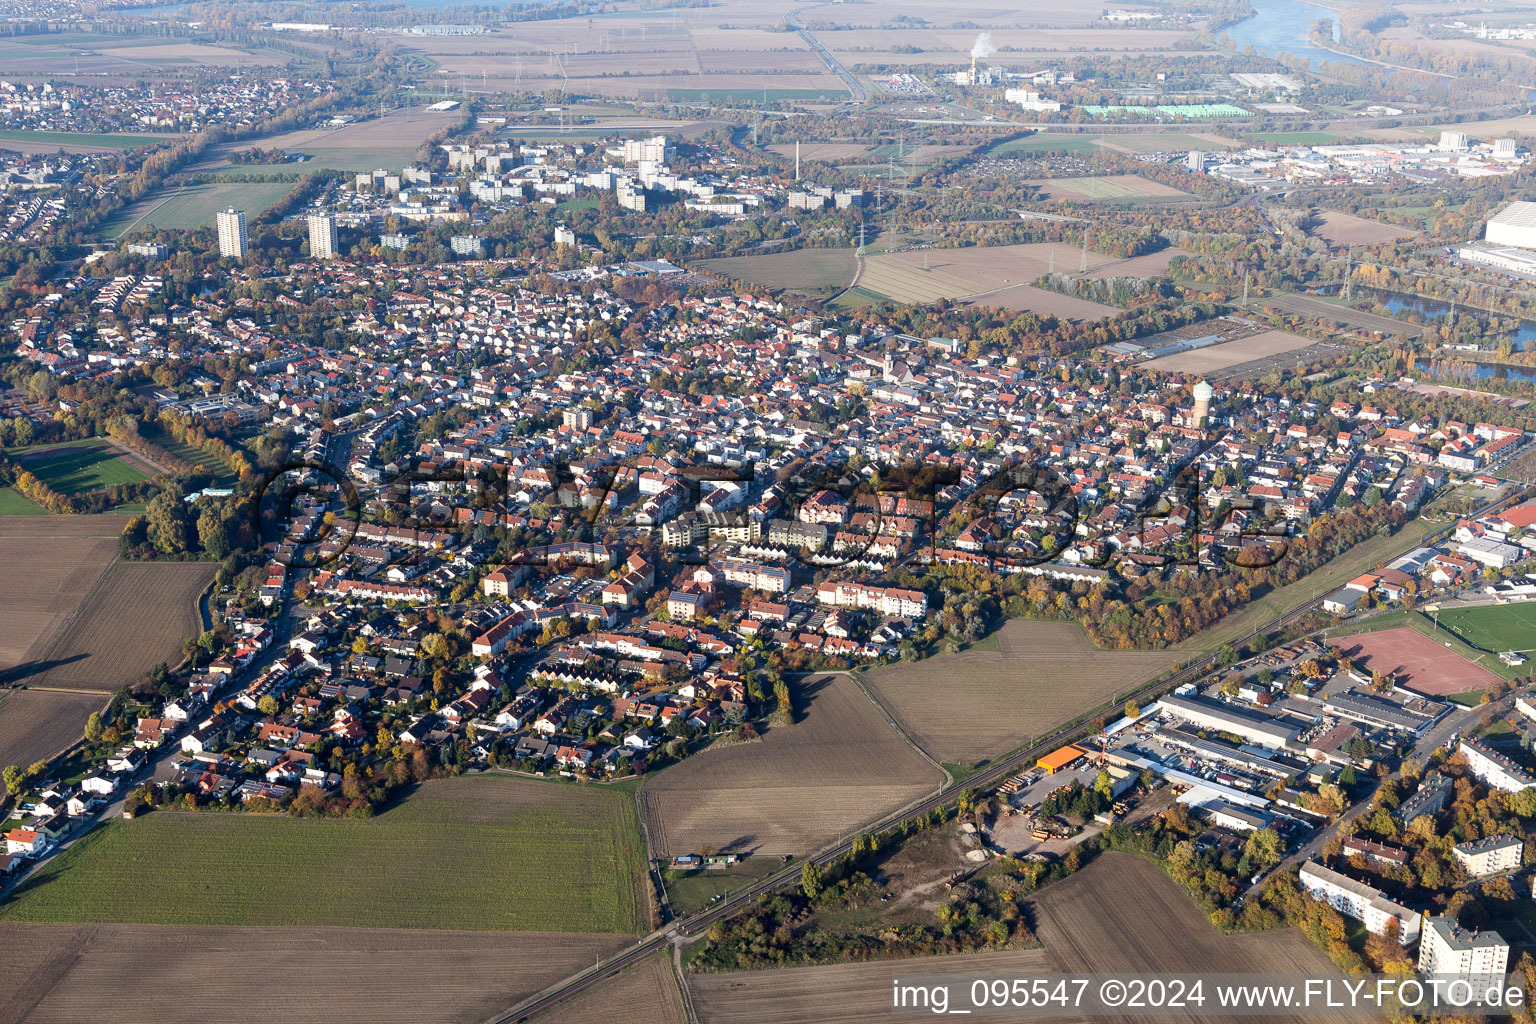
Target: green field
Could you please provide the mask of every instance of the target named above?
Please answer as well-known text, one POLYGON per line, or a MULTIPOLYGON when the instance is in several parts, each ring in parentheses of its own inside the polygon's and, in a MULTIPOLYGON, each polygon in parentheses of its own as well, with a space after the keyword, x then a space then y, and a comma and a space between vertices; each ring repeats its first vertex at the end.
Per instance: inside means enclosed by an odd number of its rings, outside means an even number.
POLYGON ((114 215, 102 229, 110 237, 119 237, 130 231, 140 229, 195 229, 213 227, 217 213, 230 207, 244 211, 250 221, 294 188, 290 182, 219 182, 178 187, 135 203, 114 215))
POLYGON ((22 130, 0 130, 0 149, 7 142, 22 142, 64 145, 74 145, 125 150, 159 142, 174 141, 182 136, 169 134, 90 133, 22 130))
POLYGON ((632 933, 647 928, 644 851, 633 802, 628 793, 487 775, 430 781, 395 807, 372 819, 303 819, 284 816, 156 811, 131 821, 115 820, 95 830, 50 862, 0 907, 0 920, 43 922, 126 922, 172 925, 305 926, 632 933))
POLYGON ((1472 646, 1495 653, 1507 651, 1536 651, 1536 604, 1523 603, 1442 610, 1437 617, 1441 628, 1454 634, 1472 646))
POLYGON ((0 516, 35 515, 47 515, 47 511, 20 493, 13 487, 0 488, 0 516))
POLYGON ((1031 137, 1007 142, 988 151, 989 156, 1001 158, 1032 155, 1050 152, 1062 152, 1085 155, 1099 152, 1099 147, 1095 145, 1093 137, 1073 135, 1048 135, 1031 137))
POLYGON ((1111 200, 1126 199, 1138 200, 1151 198, 1145 192, 1106 177, 1089 176, 1049 179, 1048 183, 1072 191, 1077 192, 1091 199, 1111 200))
POLYGON ((104 440, 94 439, 17 450, 13 453, 16 463, 62 494, 78 494, 118 484, 136 483, 149 479, 150 475, 122 458, 117 449, 104 440))
POLYGON ((224 463, 194 446, 177 440, 163 431, 159 431, 151 439, 153 443, 164 449, 169 453, 194 465, 200 465, 213 475, 217 486, 232 486, 238 478, 227 468, 224 463))

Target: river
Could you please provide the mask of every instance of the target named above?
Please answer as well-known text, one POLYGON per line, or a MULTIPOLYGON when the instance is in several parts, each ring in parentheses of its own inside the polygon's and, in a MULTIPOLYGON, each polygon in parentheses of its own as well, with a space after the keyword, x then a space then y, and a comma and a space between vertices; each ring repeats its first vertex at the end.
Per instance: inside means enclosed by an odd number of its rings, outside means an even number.
POLYGON ((1320 48, 1310 41, 1311 26, 1320 18, 1329 18, 1333 25, 1334 39, 1338 38, 1339 26, 1336 11, 1299 0, 1250 0, 1256 15, 1226 27, 1223 31, 1239 48, 1252 45, 1256 50, 1273 55, 1280 53, 1311 60, 1314 65, 1323 61, 1359 64, 1368 62, 1320 48))

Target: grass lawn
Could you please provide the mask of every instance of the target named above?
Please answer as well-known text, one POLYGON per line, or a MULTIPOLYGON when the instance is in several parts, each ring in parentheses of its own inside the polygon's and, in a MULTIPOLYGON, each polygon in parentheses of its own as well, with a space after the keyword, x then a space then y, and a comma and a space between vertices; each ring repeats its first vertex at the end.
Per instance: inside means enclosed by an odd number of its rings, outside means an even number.
POLYGON ((1093 137, 1072 135, 1057 135, 1055 136, 1038 136, 1007 142, 987 152, 989 156, 1004 158, 1012 156, 1031 155, 1048 152, 1064 152, 1078 154, 1091 154, 1099 151, 1099 147, 1095 145, 1093 137))
POLYGON ((39 515, 47 515, 47 511, 23 495, 13 487, 0 488, 0 516, 39 515))
POLYGON ((779 857, 753 857, 733 865, 689 871, 668 871, 664 880, 672 910, 678 914, 687 914, 707 906, 716 895, 723 895, 757 881, 785 865, 779 857))
POLYGON ((71 442, 19 450, 14 453, 16 463, 59 492, 66 494, 78 494, 117 484, 137 483, 149 479, 150 475, 121 458, 117 450, 102 439, 71 442))
POLYGON ((151 436, 153 443, 163 448, 169 453, 190 463, 203 466, 213 475, 217 486, 231 486, 237 479, 224 463, 194 446, 177 440, 166 432, 160 431, 151 436))
POLYGON ((465 776, 428 782, 399 804, 374 819, 301 819, 284 816, 156 811, 130 821, 116 820, 99 827, 55 859, 0 906, 0 920, 44 922, 129 922, 171 925, 333 926, 631 933, 645 929, 644 854, 633 800, 625 793, 497 776, 465 776))
POLYGON ((1464 608, 1444 609, 1438 613, 1438 621, 1441 628, 1456 635, 1471 646, 1492 652, 1536 650, 1536 604, 1509 604, 1464 608))
POLYGON ((213 227, 217 213, 230 207, 245 211, 248 220, 253 219, 294 188, 291 182, 219 182, 168 188, 121 210, 108 221, 103 230, 109 237, 117 237, 135 228, 195 229, 213 227))

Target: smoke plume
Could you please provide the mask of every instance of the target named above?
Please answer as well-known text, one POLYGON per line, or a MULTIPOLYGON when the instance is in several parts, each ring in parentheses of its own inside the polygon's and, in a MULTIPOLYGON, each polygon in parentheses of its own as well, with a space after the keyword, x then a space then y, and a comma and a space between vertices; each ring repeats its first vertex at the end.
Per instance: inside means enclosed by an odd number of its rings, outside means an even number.
POLYGON ((971 50, 971 56, 976 59, 984 59, 989 57, 997 51, 988 32, 982 32, 976 37, 971 50))

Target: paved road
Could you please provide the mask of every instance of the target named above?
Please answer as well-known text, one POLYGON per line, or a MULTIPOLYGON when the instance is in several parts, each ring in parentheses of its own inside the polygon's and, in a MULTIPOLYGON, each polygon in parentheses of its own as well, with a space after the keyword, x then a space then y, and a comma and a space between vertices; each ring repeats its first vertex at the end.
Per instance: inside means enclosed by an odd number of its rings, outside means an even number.
POLYGON ((804 27, 797 12, 791 12, 786 17, 786 21, 798 34, 826 66, 830 70, 842 80, 849 91, 852 104, 866 104, 869 97, 867 91, 852 73, 848 71, 814 35, 804 27))

